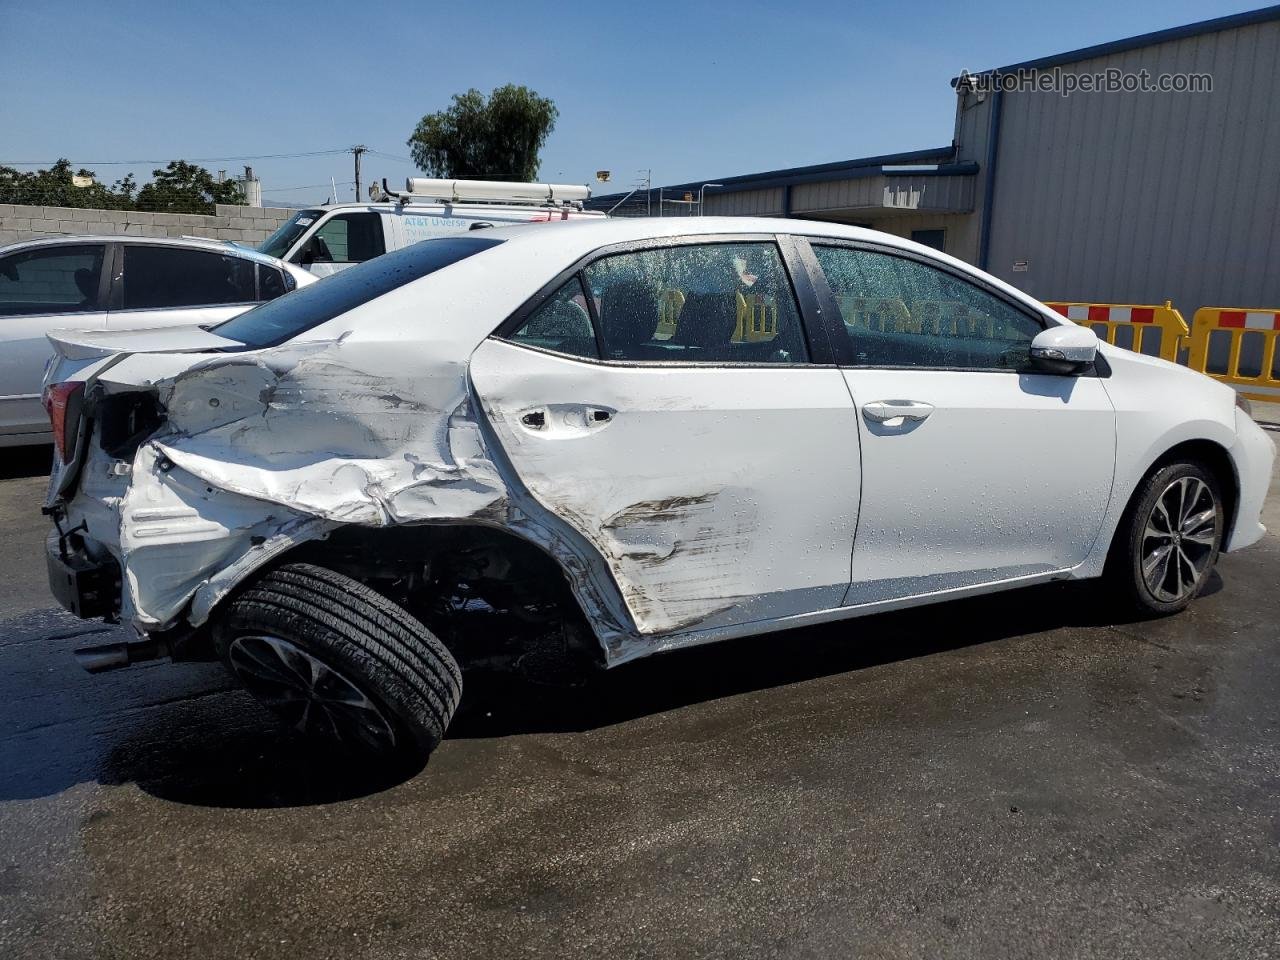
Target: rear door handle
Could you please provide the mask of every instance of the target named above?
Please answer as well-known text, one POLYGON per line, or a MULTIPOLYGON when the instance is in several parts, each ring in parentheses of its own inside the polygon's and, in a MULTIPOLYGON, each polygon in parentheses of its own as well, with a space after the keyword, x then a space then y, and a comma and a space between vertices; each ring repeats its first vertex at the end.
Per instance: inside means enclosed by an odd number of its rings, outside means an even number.
POLYGON ((934 411, 934 406, 925 402, 909 400, 884 400, 865 403, 862 408, 865 417, 873 422, 886 423, 897 420, 918 422, 924 420, 934 411))

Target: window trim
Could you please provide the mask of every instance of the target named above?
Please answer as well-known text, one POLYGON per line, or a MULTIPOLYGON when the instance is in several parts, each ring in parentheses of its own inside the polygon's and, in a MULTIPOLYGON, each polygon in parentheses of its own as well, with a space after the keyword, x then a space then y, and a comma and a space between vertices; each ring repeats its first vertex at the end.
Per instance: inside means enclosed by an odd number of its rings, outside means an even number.
POLYGON ((3 258, 48 250, 63 250, 76 247, 101 246, 103 250, 98 287, 94 307, 69 311, 46 311, 35 313, 5 314, 4 317, 56 317, 81 316, 108 312, 109 306, 110 279, 112 274, 113 250, 114 244, 108 241, 91 239, 71 242, 51 244, 37 244, 23 249, 13 250, 3 258))
POLYGON ((578 359, 598 361, 603 355, 603 346, 595 304, 586 287, 581 271, 575 271, 528 312, 523 321, 503 339, 507 342, 557 356, 570 357, 578 359), (592 328, 592 340, 597 354, 590 357, 558 350, 517 339, 517 335, 527 322, 544 307, 550 304, 561 291, 571 283, 575 284, 579 293, 583 298, 588 318, 592 328))
POLYGON ((262 264, 254 257, 242 256, 230 249, 226 251, 209 249, 202 247, 171 244, 136 242, 130 240, 113 244, 119 251, 113 260, 112 287, 108 310, 114 313, 143 314, 153 312, 223 308, 241 308, 246 310, 261 303, 258 268, 262 264), (189 304, 153 307, 124 307, 125 261, 126 247, 146 247, 178 250, 216 256, 229 256, 254 265, 254 300, 189 304))
POLYGON ((830 345, 830 332, 821 326, 819 297, 791 242, 797 237, 788 234, 734 233, 730 234, 691 234, 643 239, 602 246, 591 251, 557 274, 499 324, 488 336, 518 347, 572 360, 612 367, 673 368, 722 368, 783 369, 832 367, 836 365, 830 345), (623 360, 606 358, 597 308, 583 275, 586 268, 599 260, 622 254, 686 246, 741 243, 765 243, 775 246, 794 299, 808 356, 805 361, 782 363, 718 360, 623 360), (536 310, 575 276, 584 291, 600 356, 593 358, 564 353, 519 342, 511 337, 536 310))
POLYGON ((840 247, 887 255, 917 262, 946 274, 991 296, 1033 322, 1042 330, 1048 329, 1048 321, 982 278, 972 276, 948 264, 917 252, 870 241, 824 237, 812 235, 796 236, 805 262, 815 272, 814 283, 827 318, 825 328, 832 342, 838 368, 851 370, 868 369, 910 371, 993 373, 1024 375, 1035 371, 1011 368, 957 366, 860 364, 856 363, 835 295, 817 258, 814 246, 840 247))

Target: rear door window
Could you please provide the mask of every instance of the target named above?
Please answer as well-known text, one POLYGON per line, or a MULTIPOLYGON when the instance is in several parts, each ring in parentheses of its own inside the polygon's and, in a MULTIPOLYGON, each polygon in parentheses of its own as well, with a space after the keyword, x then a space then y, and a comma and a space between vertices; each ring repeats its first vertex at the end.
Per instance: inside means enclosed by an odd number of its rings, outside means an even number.
POLYGON ((73 245, 40 247, 15 253, 0 259, 0 315, 66 313, 99 309, 98 296, 105 246, 101 244, 77 244, 73 245))
POLYGON ((514 342, 575 356, 598 359, 599 353, 585 293, 579 276, 575 275, 549 298, 536 308, 526 321, 510 336, 514 342))
POLYGON ((583 279, 597 309, 604 359, 646 362, 698 362, 763 364, 808 362, 808 353, 796 299, 776 244, 765 241, 692 244, 622 253, 597 260, 583 269, 583 279))
POLYGON ((248 303, 256 301, 255 263, 245 258, 222 253, 171 246, 126 244, 124 250, 122 307, 126 310, 172 308, 227 304, 248 303))
POLYGON ((258 278, 259 286, 258 299, 265 301, 274 299, 292 288, 292 284, 279 269, 262 264, 258 264, 258 278))

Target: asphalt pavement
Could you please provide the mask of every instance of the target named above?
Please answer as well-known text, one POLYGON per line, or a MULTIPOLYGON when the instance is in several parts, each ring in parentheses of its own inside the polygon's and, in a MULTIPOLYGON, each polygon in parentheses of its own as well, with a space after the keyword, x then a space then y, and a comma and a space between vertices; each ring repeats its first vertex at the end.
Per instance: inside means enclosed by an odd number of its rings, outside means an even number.
MULTIPOLYGON (((1255 548, 1223 558, 1206 595, 1178 618, 1109 623, 1087 585, 1054 585, 664 655, 629 665, 578 691, 509 684, 470 687, 450 735, 421 773, 399 783, 328 756, 281 729, 214 665, 149 664, 91 678, 70 659, 75 646, 108 640, 119 630, 54 611, 43 580, 41 496, 48 450, 0 458, 0 957, 194 958, 723 957, 1280 957, 1280 541, 1274 532, 1255 548)), ((1280 486, 1274 483, 1264 520, 1280 532, 1280 486)))

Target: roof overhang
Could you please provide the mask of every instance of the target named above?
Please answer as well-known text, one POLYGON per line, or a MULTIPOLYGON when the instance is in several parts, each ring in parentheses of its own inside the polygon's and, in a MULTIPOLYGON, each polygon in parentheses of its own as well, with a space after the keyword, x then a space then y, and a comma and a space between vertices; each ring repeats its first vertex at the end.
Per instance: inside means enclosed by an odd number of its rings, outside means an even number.
POLYGON ((798 216, 828 216, 878 218, 916 213, 960 214, 973 212, 978 165, 973 163, 939 165, 934 169, 882 168, 863 176, 836 181, 818 181, 796 185, 791 189, 790 212, 798 216))
MULTIPOLYGON (((652 187, 654 191, 661 190, 666 194, 697 193, 704 184, 716 183, 716 194, 813 183, 838 181, 883 175, 887 169, 907 168, 926 176, 953 175, 958 172, 977 172, 957 170, 971 165, 954 163, 955 146, 949 145, 928 149, 742 175, 652 187)), ((591 198, 587 205, 592 208, 609 208, 625 197, 625 192, 591 198)))

